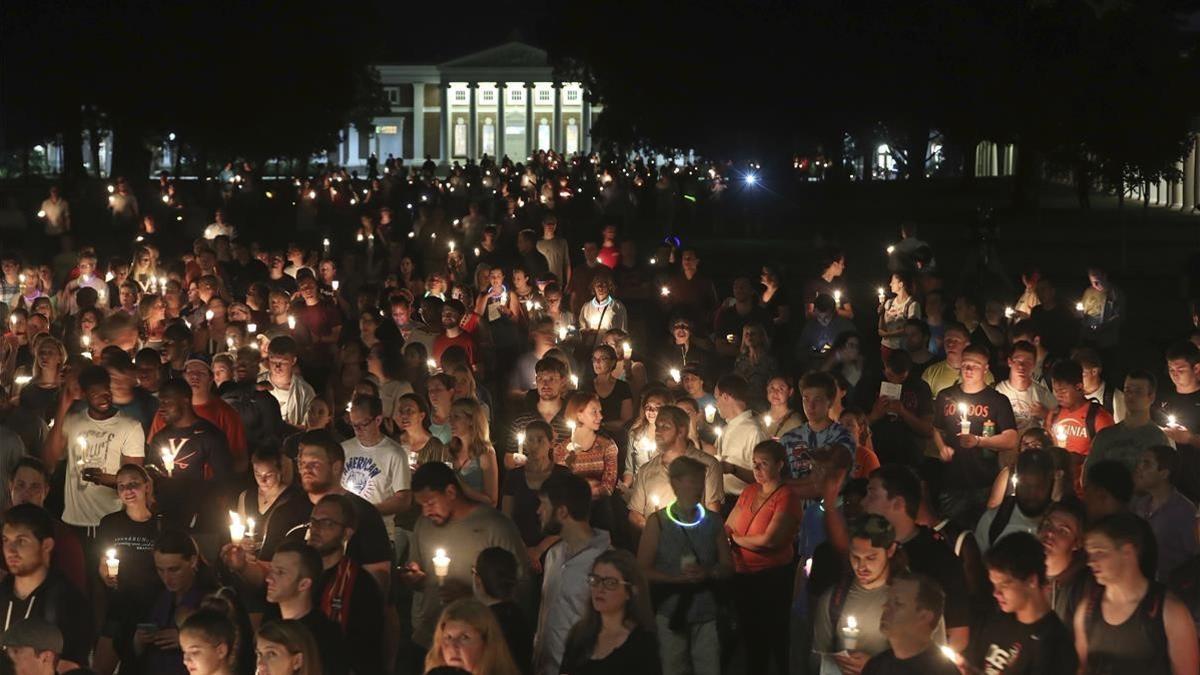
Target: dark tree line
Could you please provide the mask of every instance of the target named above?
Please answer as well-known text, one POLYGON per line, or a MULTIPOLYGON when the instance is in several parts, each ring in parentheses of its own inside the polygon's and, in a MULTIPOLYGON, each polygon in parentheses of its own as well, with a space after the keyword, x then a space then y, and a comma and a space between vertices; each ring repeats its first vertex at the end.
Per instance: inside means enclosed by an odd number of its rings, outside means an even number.
POLYGON ((152 151, 148 143, 172 133, 199 170, 222 158, 237 156, 260 162, 269 158, 303 158, 336 145, 338 130, 355 121, 365 124, 382 109, 383 94, 373 67, 383 28, 374 3, 258 1, 6 0, 0 6, 0 133, 5 151, 24 153, 34 144, 61 133, 68 178, 83 174, 82 132, 113 132, 113 173, 147 176, 152 151))
POLYGON ((843 157, 843 139, 848 133, 865 155, 884 140, 898 150, 908 180, 924 179, 926 143, 933 129, 943 134, 949 156, 957 158, 968 177, 973 170, 973 149, 980 140, 1017 144, 1017 187, 1037 179, 1044 168, 1074 169, 1077 175, 1116 187, 1153 180, 1174 171, 1200 107, 1197 91, 1196 35, 1185 28, 1197 2, 1093 0, 998 0, 975 2, 952 0, 769 2, 596 0, 561 4, 544 36, 564 76, 582 79, 605 106, 597 132, 625 147, 693 148, 711 156, 752 159, 781 168, 795 151, 820 152, 833 164, 833 178, 851 158, 843 157))

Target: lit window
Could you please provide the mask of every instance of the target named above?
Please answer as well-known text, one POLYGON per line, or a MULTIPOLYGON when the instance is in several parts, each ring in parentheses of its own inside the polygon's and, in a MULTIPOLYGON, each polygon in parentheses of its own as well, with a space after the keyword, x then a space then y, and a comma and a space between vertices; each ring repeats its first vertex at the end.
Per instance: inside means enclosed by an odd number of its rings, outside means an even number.
POLYGON ((394 87, 386 87, 385 90, 388 102, 392 105, 397 105, 399 102, 399 89, 394 87))
POLYGON ((538 89, 537 92, 537 103, 550 103, 552 99, 551 98, 551 91, 548 89, 538 89))
POLYGON ((524 93, 522 88, 513 87, 508 90, 509 103, 519 104, 524 102, 524 93))
POLYGON ((455 89, 454 92, 454 103, 467 103, 467 94, 466 90, 462 89, 455 89))
POLYGON ((496 91, 491 89, 487 89, 482 91, 482 101, 485 103, 494 103, 496 98, 496 91))
POLYGON ((580 90, 575 89, 571 89, 566 91, 566 101, 573 103, 577 103, 580 98, 580 90))

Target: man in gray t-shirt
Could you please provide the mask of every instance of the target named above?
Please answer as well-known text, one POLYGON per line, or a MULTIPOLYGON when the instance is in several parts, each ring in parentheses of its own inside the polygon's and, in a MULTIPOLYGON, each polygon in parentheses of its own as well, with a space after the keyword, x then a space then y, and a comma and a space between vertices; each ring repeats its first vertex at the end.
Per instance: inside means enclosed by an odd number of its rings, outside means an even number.
POLYGON ((1121 422, 1101 430, 1096 434, 1086 461, 1087 465, 1107 460, 1118 460, 1133 472, 1135 468, 1141 451, 1156 445, 1176 446, 1151 418, 1151 408, 1155 400, 1155 379, 1151 373, 1134 370, 1126 377, 1125 388, 1126 416, 1121 422))
POLYGON ((480 552, 490 547, 500 547, 512 553, 519 565, 517 599, 518 605, 527 598, 530 580, 528 555, 519 531, 514 522, 497 510, 471 501, 464 497, 454 471, 441 462, 429 462, 418 468, 412 479, 412 494, 422 513, 415 525, 410 546, 410 562, 400 570, 403 580, 415 589, 412 607, 413 641, 428 650, 443 606, 442 595, 450 598, 471 597, 473 588, 473 567, 480 552), (438 578, 439 551, 449 559, 443 579, 438 578))
POLYGON ((561 287, 566 288, 570 278, 570 261, 569 248, 566 240, 555 236, 557 225, 556 217, 548 214, 543 223, 543 237, 535 243, 537 250, 545 257, 550 272, 554 274, 558 280, 561 287))

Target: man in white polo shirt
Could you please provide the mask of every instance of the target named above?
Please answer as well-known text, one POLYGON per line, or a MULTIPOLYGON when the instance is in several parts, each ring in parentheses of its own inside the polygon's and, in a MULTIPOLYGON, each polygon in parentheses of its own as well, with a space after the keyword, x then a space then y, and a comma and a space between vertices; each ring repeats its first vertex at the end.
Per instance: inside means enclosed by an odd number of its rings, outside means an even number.
POLYGON ((722 465, 726 506, 725 512, 731 510, 746 483, 735 475, 735 467, 752 471, 752 458, 754 446, 768 438, 748 407, 748 383, 742 377, 735 375, 725 375, 718 380, 714 393, 719 414, 726 422, 716 442, 717 456, 722 465))

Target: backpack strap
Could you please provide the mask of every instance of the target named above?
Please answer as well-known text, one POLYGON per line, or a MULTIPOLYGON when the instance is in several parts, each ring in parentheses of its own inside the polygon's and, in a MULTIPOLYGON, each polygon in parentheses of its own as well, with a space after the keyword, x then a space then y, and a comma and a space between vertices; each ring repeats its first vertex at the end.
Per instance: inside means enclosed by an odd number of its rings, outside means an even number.
POLYGON ((1111 386, 1106 384, 1102 404, 1107 411, 1115 414, 1114 405, 1116 386, 1111 386))
POLYGON ((1095 437, 1096 431, 1096 421, 1098 414, 1105 406, 1092 400, 1089 406, 1085 423, 1087 436, 1089 440, 1095 437))
POLYGON ((1006 496, 997 510, 994 518, 989 527, 988 534, 989 547, 994 544, 1009 522, 1016 505, 1016 498, 1011 496, 1006 496))
POLYGON ((828 617, 830 621, 831 629, 836 633, 840 620, 840 616, 844 608, 851 586, 851 577, 844 574, 832 590, 828 608, 828 617))

